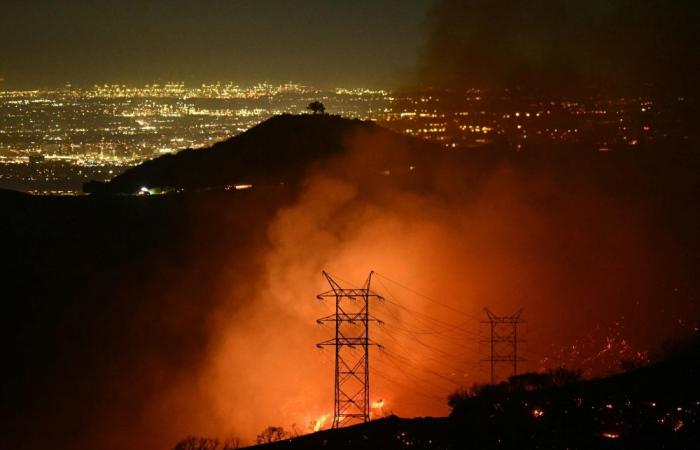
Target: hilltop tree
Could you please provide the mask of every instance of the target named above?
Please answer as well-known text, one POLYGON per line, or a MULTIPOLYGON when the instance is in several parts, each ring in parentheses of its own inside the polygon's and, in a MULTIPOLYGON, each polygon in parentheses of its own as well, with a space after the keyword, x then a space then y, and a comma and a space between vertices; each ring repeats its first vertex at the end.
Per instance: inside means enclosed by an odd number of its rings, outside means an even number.
POLYGON ((311 102, 307 107, 307 109, 313 112, 313 114, 324 114, 325 112, 325 107, 323 103, 317 100, 318 101, 311 102))

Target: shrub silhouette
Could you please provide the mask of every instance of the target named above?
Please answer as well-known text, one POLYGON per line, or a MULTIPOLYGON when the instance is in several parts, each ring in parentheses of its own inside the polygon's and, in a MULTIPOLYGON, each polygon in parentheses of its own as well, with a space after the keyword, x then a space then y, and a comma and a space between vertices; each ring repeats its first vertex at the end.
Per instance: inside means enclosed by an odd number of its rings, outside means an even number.
POLYGON ((546 372, 530 372, 509 377, 508 381, 495 384, 474 384, 468 389, 461 389, 454 392, 448 396, 448 405, 453 409, 458 406, 466 399, 476 397, 482 397, 491 399, 504 397, 510 394, 515 394, 527 392, 534 392, 555 387, 559 387, 575 383, 582 381, 582 371, 560 367, 555 369, 550 369, 546 372))
POLYGON ((582 381, 582 370, 578 369, 568 369, 564 367, 560 367, 555 369, 549 369, 548 374, 551 380, 552 385, 557 386, 562 386, 575 383, 582 381))
POLYGON ((224 441, 223 445, 222 450, 238 450, 240 447, 240 439, 236 437, 224 441))
POLYGON ((176 444, 173 450, 215 450, 218 448, 219 442, 218 440, 209 438, 201 437, 189 436, 184 439, 176 444))
POLYGON ((275 426, 268 426, 257 436, 256 441, 259 444, 265 444, 285 439, 287 437, 287 433, 283 427, 275 426))

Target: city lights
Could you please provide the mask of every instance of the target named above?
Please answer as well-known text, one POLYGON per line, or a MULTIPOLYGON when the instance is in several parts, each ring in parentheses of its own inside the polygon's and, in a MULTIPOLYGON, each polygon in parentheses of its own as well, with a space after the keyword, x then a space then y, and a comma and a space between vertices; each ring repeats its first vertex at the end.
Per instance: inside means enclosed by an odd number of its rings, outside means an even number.
POLYGON ((525 102, 473 89, 457 102, 450 102, 455 93, 409 94, 363 88, 339 88, 323 91, 291 82, 279 85, 260 83, 249 86, 219 82, 190 87, 179 81, 138 87, 122 85, 99 85, 88 88, 66 87, 52 90, 0 91, 0 186, 36 193, 76 194, 81 192, 81 183, 91 180, 105 181, 144 161, 189 148, 205 148, 238 134, 275 115, 307 113, 306 106, 315 99, 323 102, 328 113, 364 120, 372 120, 394 131, 432 141, 456 151, 492 144, 508 145, 513 151, 544 144, 587 145, 600 152, 641 146, 668 135, 670 131, 654 124, 667 122, 663 112, 670 110, 648 98, 607 99, 603 98, 552 101, 546 98, 531 98, 525 102))

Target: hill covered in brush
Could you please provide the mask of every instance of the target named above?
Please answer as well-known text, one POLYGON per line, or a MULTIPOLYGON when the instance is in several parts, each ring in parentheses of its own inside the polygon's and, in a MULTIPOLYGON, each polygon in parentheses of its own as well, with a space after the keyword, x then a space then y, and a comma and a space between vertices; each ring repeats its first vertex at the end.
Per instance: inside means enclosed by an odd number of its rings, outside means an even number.
MULTIPOLYGON (((457 392, 448 400, 453 409, 449 417, 404 419, 393 416, 337 430, 329 430, 254 447, 261 450, 295 449, 382 450, 411 448, 440 450, 460 448, 490 449, 611 449, 649 448, 682 449, 700 448, 700 387, 697 381, 700 377, 700 334, 687 340, 676 342, 663 361, 610 377, 585 381, 537 373, 523 374, 497 385, 481 386, 469 392, 457 392)), ((553 372, 570 374, 574 372, 561 369, 553 372)))

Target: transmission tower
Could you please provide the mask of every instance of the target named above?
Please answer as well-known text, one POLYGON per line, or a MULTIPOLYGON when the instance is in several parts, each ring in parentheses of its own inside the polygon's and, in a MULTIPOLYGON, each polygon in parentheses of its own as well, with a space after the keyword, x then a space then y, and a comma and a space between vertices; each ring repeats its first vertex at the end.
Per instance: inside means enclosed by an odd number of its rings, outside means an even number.
POLYGON ((489 321, 481 322, 490 325, 490 338, 481 342, 490 343, 490 358, 481 361, 490 362, 490 370, 491 384, 495 384, 499 373, 498 368, 504 366, 509 368, 510 376, 515 376, 518 372, 518 363, 525 360, 518 358, 518 343, 525 342, 518 337, 518 325, 526 322, 519 320, 523 310, 522 308, 512 315, 508 316, 498 316, 492 313, 489 309, 484 308, 489 321))
POLYGON ((361 423, 369 421, 370 415, 369 346, 380 346, 369 338, 369 322, 383 323, 369 314, 370 299, 383 300, 381 296, 370 290, 370 285, 373 273, 371 271, 362 288, 342 288, 325 270, 323 274, 332 289, 318 295, 319 300, 335 298, 335 313, 317 320, 318 324, 335 323, 335 338, 316 344, 320 348, 330 346, 335 348, 335 380, 333 429, 352 423, 361 423), (353 350, 361 348, 359 353, 353 350))

